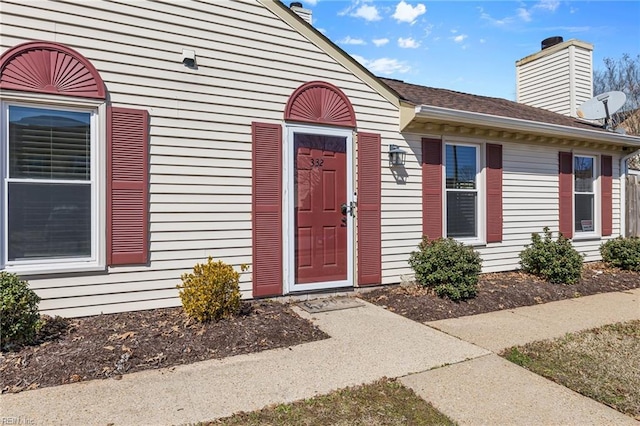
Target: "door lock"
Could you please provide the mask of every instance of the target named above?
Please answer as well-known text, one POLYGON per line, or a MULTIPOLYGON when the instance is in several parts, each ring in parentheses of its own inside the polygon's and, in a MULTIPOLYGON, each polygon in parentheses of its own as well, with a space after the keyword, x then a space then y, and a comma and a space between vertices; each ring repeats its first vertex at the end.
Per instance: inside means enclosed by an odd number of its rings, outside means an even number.
POLYGON ((348 203, 343 203, 341 206, 341 210, 342 214, 346 216, 348 214, 353 217, 355 217, 355 212, 356 202, 352 201, 347 204, 348 203))

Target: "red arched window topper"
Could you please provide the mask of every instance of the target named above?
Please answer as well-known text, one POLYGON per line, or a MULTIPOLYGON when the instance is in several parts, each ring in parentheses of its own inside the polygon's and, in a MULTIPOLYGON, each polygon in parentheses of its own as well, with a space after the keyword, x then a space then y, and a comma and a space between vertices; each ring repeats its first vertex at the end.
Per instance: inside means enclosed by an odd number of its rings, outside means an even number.
POLYGON ((102 99, 106 98, 104 82, 97 71, 89 61, 76 51, 58 43, 48 42, 29 42, 13 47, 0 56, 0 89, 24 91, 79 97, 102 99))
POLYGON ((300 86, 290 97, 285 110, 285 120, 299 121, 309 123, 331 125, 335 126, 356 127, 356 120, 354 111, 352 106, 345 94, 338 88, 328 83, 319 81, 312 81, 300 86))

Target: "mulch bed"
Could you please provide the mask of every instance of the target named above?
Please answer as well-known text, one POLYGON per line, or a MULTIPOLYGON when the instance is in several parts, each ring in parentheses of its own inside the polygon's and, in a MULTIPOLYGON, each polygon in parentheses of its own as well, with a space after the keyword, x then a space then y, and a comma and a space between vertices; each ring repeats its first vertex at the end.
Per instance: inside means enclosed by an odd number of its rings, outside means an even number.
POLYGON ((329 337, 310 322, 300 317, 284 304, 270 302, 245 302, 239 317, 203 324, 189 320, 180 308, 171 308, 103 315, 72 319, 50 318, 40 334, 39 345, 24 347, 19 350, 0 353, 0 388, 2 393, 10 393, 94 379, 114 378, 119 379, 122 374, 151 369, 167 367, 271 349, 296 345, 329 337))
POLYGON ((430 290, 415 285, 383 287, 358 295, 363 299, 413 320, 421 322, 452 318, 544 303, 605 292, 622 291, 640 287, 640 272, 625 271, 608 267, 600 262, 586 264, 580 282, 572 285, 552 284, 519 271, 484 274, 480 276, 477 296, 466 301, 456 302, 438 297, 430 290))
MULTIPOLYGON (((0 393, 14 392, 95 379, 119 379, 123 374, 190 363, 277 348, 286 347, 330 337, 309 322, 296 315, 287 305, 273 302, 254 301, 245 303, 239 316, 217 322, 202 324, 189 320, 180 308, 172 308, 104 315, 73 319, 49 318, 41 332, 37 344, 12 351, 0 352, 0 393)), ((640 273, 608 268, 598 262, 586 266, 581 281, 574 285, 551 284, 520 272, 493 273, 481 275, 477 298, 458 303, 438 297, 429 290, 416 286, 384 286, 358 296, 413 320, 422 322, 463 316, 548 302, 598 293, 627 290, 640 287, 640 273)))

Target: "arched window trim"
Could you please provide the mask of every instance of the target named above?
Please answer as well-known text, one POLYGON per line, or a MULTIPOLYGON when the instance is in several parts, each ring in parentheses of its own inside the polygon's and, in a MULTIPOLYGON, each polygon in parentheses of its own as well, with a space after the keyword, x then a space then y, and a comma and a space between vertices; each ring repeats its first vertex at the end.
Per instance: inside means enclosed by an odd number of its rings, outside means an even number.
POLYGON ((104 83, 97 70, 84 56, 72 49, 59 43, 39 41, 34 41, 21 44, 9 49, 0 56, 0 89, 97 99, 106 100, 106 92, 104 83))
POLYGON ((337 87, 329 83, 321 81, 311 81, 297 88, 290 97, 285 109, 284 120, 326 125, 348 127, 356 127, 356 119, 354 109, 347 96, 337 87))

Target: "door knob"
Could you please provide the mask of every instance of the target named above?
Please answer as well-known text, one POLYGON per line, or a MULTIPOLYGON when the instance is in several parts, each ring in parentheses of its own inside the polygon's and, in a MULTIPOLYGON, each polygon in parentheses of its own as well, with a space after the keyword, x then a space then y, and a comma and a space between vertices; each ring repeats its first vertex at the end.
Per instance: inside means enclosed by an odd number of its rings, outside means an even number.
POLYGON ((356 206, 355 202, 351 201, 349 204, 345 203, 344 202, 341 206, 341 210, 342 214, 346 216, 348 214, 352 216, 353 218, 355 215, 355 206, 356 206))

